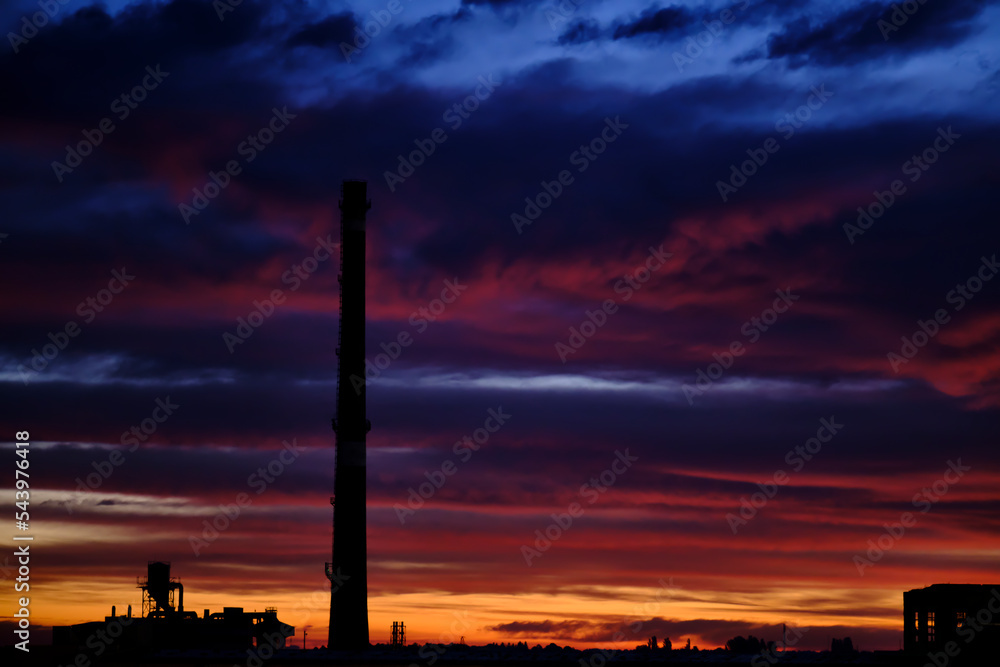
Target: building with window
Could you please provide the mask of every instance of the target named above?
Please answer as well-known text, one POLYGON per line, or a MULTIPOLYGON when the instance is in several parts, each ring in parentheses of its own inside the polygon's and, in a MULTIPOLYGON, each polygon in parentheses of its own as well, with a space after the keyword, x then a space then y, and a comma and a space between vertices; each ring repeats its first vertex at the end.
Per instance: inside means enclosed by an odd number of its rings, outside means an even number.
POLYGON ((987 650, 1000 651, 1000 585, 935 584, 925 588, 903 592, 904 620, 904 650, 919 652, 943 651, 950 647, 953 651, 945 651, 950 655, 956 652, 969 653, 969 648, 974 646, 976 653, 987 650))

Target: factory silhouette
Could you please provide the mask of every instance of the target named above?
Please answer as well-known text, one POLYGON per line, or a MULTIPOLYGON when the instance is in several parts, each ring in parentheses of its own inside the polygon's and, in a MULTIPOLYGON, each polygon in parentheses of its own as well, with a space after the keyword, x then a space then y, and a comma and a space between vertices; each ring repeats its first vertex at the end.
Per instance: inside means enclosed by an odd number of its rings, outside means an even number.
POLYGON ((371 205, 366 196, 367 182, 354 180, 344 182, 342 189, 341 214, 341 265, 340 316, 337 350, 339 360, 336 397, 337 417, 333 420, 336 442, 333 507, 333 533, 332 560, 325 568, 331 583, 328 647, 338 649, 366 648, 369 644, 367 596, 366 479, 366 438, 372 424, 366 418, 366 383, 351 384, 351 377, 365 378, 365 299, 366 213, 371 205))
MULTIPOLYGON (((172 575, 170 562, 148 561, 146 576, 137 579, 143 602, 138 616, 130 606, 121 614, 114 606, 105 620, 53 628, 52 653, 32 656, 33 664, 81 664, 99 657, 121 665, 168 664, 156 661, 168 654, 172 664, 269 664, 355 664, 359 660, 430 666, 424 649, 434 646, 434 660, 470 665, 485 662, 551 662, 596 667, 615 660, 683 665, 719 662, 755 665, 774 664, 795 650, 794 664, 819 663, 832 666, 858 663, 860 647, 847 638, 833 638, 829 652, 797 651, 789 628, 780 638, 734 637, 724 649, 698 652, 697 647, 673 645, 669 639, 635 637, 636 649, 624 651, 584 650, 555 646, 529 648, 527 643, 466 646, 464 640, 450 645, 407 646, 404 621, 393 622, 389 644, 372 646, 370 639, 367 598, 366 483, 366 440, 372 424, 367 420, 365 382, 351 382, 352 378, 365 378, 365 293, 366 215, 371 206, 365 180, 346 180, 341 188, 340 315, 337 344, 338 368, 336 391, 334 495, 329 499, 332 506, 332 556, 323 568, 331 589, 327 644, 309 651, 287 646, 297 629, 280 621, 275 608, 249 612, 240 607, 224 607, 221 612, 184 610, 184 585, 172 575), (733 660, 735 654, 746 656, 746 661, 733 660)), ((939 584, 903 593, 903 650, 867 653, 864 664, 938 667, 994 665, 1000 652, 1000 586, 939 584)))
POLYGON ((197 612, 184 610, 184 586, 171 573, 170 563, 150 561, 147 567, 147 576, 137 578, 137 585, 142 591, 141 615, 136 618, 130 605, 122 616, 112 606, 111 615, 102 622, 92 622, 52 628, 54 646, 84 647, 98 657, 107 652, 144 653, 167 649, 197 649, 224 650, 269 644, 276 649, 284 648, 287 638, 294 635, 294 628, 277 620, 277 609, 269 608, 262 612, 247 612, 237 607, 225 607, 222 612, 212 613, 205 608, 201 617, 197 612))
MULTIPOLYGON (((332 532, 332 559, 323 567, 331 589, 328 643, 329 649, 355 651, 370 648, 367 595, 366 480, 366 439, 372 425, 366 416, 366 396, 364 383, 351 384, 351 377, 365 377, 365 296, 366 214, 372 203, 367 199, 367 181, 349 180, 342 184, 340 264, 340 312, 337 347, 338 367, 336 398, 336 416, 331 423, 336 436, 332 532)), ((115 607, 105 621, 53 628, 53 644, 62 646, 85 645, 88 638, 107 624, 109 636, 119 648, 151 650, 178 648, 237 649, 269 645, 274 651, 283 648, 296 629, 279 621, 274 607, 261 612, 246 612, 240 607, 225 607, 220 614, 204 610, 203 617, 184 609, 184 586, 172 576, 170 563, 149 561, 146 578, 137 582, 143 593, 142 615, 133 619, 130 606, 126 615, 117 615, 115 607)), ((403 631, 400 623, 396 631, 397 641, 403 631)))

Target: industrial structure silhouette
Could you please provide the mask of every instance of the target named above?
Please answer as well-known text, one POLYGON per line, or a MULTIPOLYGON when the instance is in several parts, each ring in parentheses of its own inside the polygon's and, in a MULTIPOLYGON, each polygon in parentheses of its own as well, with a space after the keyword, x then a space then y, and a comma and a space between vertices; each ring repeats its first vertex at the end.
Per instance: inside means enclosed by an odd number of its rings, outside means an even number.
POLYGON ((87 647, 95 654, 129 652, 144 654, 166 649, 186 649, 241 650, 247 647, 268 645, 276 650, 284 647, 287 638, 294 636, 295 628, 278 620, 276 608, 268 608, 261 612, 246 612, 240 607, 224 607, 222 612, 211 613, 207 608, 200 617, 196 611, 184 611, 184 586, 178 579, 171 576, 170 562, 149 561, 146 576, 137 578, 137 586, 143 594, 141 617, 133 617, 131 605, 125 615, 117 615, 114 605, 105 620, 53 627, 53 645, 69 647, 87 647))
POLYGON ((367 183, 358 179, 342 183, 341 218, 340 316, 337 351, 339 357, 336 400, 336 416, 333 420, 336 442, 333 507, 333 528, 332 561, 325 566, 331 586, 328 647, 340 649, 356 649, 369 647, 367 596, 366 479, 366 438, 371 425, 366 416, 365 371, 365 299, 366 213, 372 204, 366 199, 367 183))

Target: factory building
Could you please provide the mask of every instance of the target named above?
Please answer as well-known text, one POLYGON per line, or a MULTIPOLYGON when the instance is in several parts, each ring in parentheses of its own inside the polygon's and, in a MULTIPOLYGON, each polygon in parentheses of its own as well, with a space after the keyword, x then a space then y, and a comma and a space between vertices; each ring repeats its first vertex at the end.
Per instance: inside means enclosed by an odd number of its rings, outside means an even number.
POLYGON ((184 610, 184 587, 178 580, 170 575, 170 563, 149 561, 146 577, 137 578, 137 587, 141 589, 143 596, 141 617, 133 617, 130 605, 124 615, 117 614, 115 606, 104 620, 53 628, 53 644, 96 654, 138 651, 144 653, 162 649, 240 650, 267 645, 276 649, 284 647, 286 638, 294 636, 294 628, 279 621, 276 608, 268 608, 261 612, 246 612, 240 607, 225 607, 222 612, 211 613, 207 608, 200 617, 197 612, 184 610))

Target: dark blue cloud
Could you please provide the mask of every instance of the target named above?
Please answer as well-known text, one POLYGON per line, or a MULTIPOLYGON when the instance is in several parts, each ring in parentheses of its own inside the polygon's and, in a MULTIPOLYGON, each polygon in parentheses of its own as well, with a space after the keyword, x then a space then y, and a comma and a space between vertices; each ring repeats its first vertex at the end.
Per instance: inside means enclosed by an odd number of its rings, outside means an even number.
POLYGON ((797 19, 787 25, 784 30, 771 36, 768 41, 768 55, 772 58, 788 58, 795 67, 812 62, 828 66, 889 57, 953 46, 982 28, 972 22, 991 3, 980 0, 961 0, 949 3, 912 3, 906 6, 916 9, 911 13, 904 11, 901 3, 885 4, 878 2, 867 2, 846 10, 824 22, 817 22, 806 16, 797 19))
POLYGON ((657 9, 647 9, 637 18, 628 22, 618 24, 612 34, 614 40, 633 38, 641 36, 656 36, 665 37, 673 34, 691 25, 694 19, 691 13, 686 8, 682 7, 668 7, 657 9))

